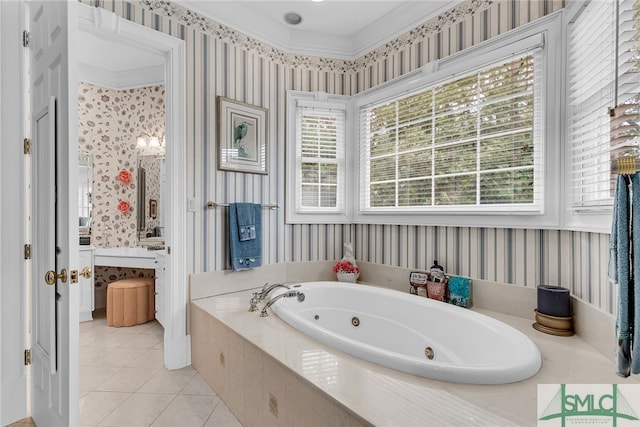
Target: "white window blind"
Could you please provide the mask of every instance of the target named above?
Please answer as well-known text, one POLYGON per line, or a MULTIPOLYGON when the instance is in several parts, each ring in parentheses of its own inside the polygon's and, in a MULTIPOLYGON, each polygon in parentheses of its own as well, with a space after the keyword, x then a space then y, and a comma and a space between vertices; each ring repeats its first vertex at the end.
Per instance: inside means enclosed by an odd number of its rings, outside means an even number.
POLYGON ((306 106, 302 103, 298 103, 296 115, 296 212, 321 212, 325 211, 338 212, 344 212, 345 125, 346 115, 344 108, 324 108, 312 106, 306 106))
POLYGON ((541 178, 542 140, 540 113, 542 106, 542 49, 536 49, 469 74, 383 103, 363 107, 360 112, 361 118, 361 210, 370 212, 395 210, 422 211, 454 207, 493 211, 540 210, 543 183, 541 178))
POLYGON ((570 148, 571 166, 572 205, 574 209, 591 209, 611 205, 613 192, 611 169, 611 159, 619 156, 637 143, 638 121, 638 109, 637 104, 639 88, 638 71, 638 13, 639 3, 634 0, 602 0, 589 2, 579 16, 569 25, 567 118, 568 122, 567 137, 570 148), (614 112, 616 117, 612 119, 610 112, 614 112))

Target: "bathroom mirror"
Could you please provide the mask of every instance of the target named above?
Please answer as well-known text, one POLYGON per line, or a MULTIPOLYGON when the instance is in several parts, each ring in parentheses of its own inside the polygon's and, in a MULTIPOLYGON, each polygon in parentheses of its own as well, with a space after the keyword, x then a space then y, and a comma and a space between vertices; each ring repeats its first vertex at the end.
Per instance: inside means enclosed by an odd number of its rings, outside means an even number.
POLYGON ((79 228, 80 244, 90 245, 91 225, 92 209, 93 163, 91 154, 83 151, 79 151, 78 160, 78 197, 79 219, 79 228))
POLYGON ((141 242, 147 241, 162 242, 164 235, 163 200, 162 196, 163 192, 165 171, 165 157, 156 155, 145 155, 143 156, 138 156, 138 174, 139 178, 138 193, 138 226, 139 238, 141 242))

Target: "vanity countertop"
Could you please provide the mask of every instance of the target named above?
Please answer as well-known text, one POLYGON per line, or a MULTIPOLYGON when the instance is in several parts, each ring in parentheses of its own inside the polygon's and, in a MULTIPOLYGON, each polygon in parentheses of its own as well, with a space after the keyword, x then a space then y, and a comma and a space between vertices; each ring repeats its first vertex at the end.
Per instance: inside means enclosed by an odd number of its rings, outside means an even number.
POLYGON ((154 269, 156 265, 156 254, 163 251, 150 250, 146 248, 136 247, 113 247, 111 248, 96 248, 94 255, 94 264, 100 266, 111 266, 135 268, 145 268, 154 269))

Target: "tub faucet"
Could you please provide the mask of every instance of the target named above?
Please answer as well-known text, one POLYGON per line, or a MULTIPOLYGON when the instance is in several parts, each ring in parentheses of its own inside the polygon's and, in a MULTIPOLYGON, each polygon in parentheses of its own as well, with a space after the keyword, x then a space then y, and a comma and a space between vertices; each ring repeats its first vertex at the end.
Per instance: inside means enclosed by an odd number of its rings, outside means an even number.
POLYGON ((300 302, 304 301, 305 297, 304 293, 300 291, 296 290, 290 290, 271 298, 265 305, 260 314, 260 317, 268 317, 267 309, 277 301, 281 298, 297 297, 297 300, 300 302))
POLYGON ((279 287, 283 287, 289 290, 289 286, 280 283, 269 285, 269 283, 265 283, 262 288, 260 292, 254 292, 250 300, 250 306, 249 311, 252 312, 259 310, 257 306, 259 302, 263 301, 270 292, 274 289, 279 287))

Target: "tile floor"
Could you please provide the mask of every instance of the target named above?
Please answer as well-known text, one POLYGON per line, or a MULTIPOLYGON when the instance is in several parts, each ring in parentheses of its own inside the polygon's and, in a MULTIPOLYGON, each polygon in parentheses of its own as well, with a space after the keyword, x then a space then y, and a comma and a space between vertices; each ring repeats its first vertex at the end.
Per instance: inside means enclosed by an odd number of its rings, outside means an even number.
POLYGON ((80 426, 161 426, 236 427, 241 425, 227 407, 203 380, 196 370, 191 367, 170 371, 163 367, 163 329, 156 321, 130 327, 116 328, 107 326, 104 310, 94 312, 94 321, 80 323, 80 426))

